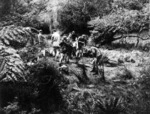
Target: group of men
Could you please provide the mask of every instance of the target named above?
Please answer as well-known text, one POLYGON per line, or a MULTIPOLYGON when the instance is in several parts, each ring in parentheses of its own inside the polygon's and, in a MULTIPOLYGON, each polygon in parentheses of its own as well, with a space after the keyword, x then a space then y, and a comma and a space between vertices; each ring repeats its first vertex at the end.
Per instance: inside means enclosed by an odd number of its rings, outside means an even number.
POLYGON ((64 35, 61 37, 58 31, 57 31, 53 33, 51 37, 53 50, 54 50, 53 53, 53 54, 55 57, 56 60, 59 56, 60 59, 59 60, 60 63, 64 62, 62 61, 69 62, 69 59, 75 57, 77 59, 78 59, 82 57, 83 49, 83 48, 86 44, 86 35, 83 35, 75 38, 72 36, 76 33, 74 31, 69 34, 68 36, 64 35))
MULTIPOLYGON (((59 31, 55 31, 54 33, 50 35, 50 39, 44 40, 43 41, 43 36, 41 31, 39 31, 38 38, 38 42, 42 44, 44 42, 45 42, 50 45, 46 48, 52 48, 51 54, 55 57, 55 59, 56 61, 59 57, 59 61, 61 64, 64 60, 64 62, 69 62, 69 59, 72 58, 80 59, 81 58, 83 53, 83 49, 86 44, 87 39, 86 35, 82 35, 77 37, 74 37, 75 33, 74 31, 69 34, 70 35, 65 35, 61 36, 61 33, 59 31)), ((41 51, 44 52, 43 56, 44 54, 45 56, 45 49, 41 51)))
MULTIPOLYGON (((73 58, 77 59, 76 60, 77 63, 84 54, 86 55, 84 56, 89 56, 94 58, 93 61, 93 65, 92 72, 94 72, 98 73, 98 67, 101 63, 100 62, 101 57, 102 59, 102 55, 98 48, 95 47, 85 48, 87 43, 87 39, 88 40, 86 35, 82 35, 77 37, 73 37, 73 36, 75 33, 74 31, 69 34, 68 36, 66 35, 61 36, 59 31, 55 31, 52 35, 51 33, 51 44, 53 49, 52 54, 55 58, 56 61, 58 58, 60 63, 66 62, 64 63, 69 63, 69 59, 73 58)), ((39 42, 41 42, 40 38, 41 34, 42 36, 41 31, 38 36, 39 40, 39 42)))

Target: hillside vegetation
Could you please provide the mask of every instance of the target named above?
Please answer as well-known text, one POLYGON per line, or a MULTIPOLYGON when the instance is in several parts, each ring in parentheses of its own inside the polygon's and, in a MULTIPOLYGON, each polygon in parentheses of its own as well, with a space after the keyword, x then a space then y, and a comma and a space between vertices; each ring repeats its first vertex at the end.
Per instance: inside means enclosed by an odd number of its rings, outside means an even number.
POLYGON ((150 56, 149 52, 150 48, 150 34, 149 30, 150 6, 149 0, 0 0, 0 114, 149 114, 150 110, 150 56), (101 64, 102 65, 97 75, 92 72, 92 64, 93 58, 86 56, 77 61, 76 59, 72 58, 69 63, 60 68, 61 64, 53 58, 50 52, 52 47, 48 45, 51 34, 56 30, 61 33, 61 38, 64 34, 67 35, 74 30, 76 37, 85 34, 87 44, 84 48, 96 47, 102 53, 101 64), (43 40, 39 44, 38 37, 41 29, 43 40), (43 54, 43 50, 45 50, 45 57, 43 54))

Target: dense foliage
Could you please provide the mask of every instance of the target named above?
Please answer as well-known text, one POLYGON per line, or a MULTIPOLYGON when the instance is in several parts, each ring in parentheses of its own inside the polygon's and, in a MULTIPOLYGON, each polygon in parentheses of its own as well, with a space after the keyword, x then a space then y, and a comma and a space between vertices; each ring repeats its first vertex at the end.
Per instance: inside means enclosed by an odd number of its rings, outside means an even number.
MULTIPOLYGON (((116 79, 108 80, 102 80, 102 75, 95 76, 89 71, 90 69, 87 63, 92 59, 88 57, 88 62, 84 64, 84 59, 82 64, 64 65, 65 70, 59 68, 59 65, 49 57, 42 57, 41 50, 46 47, 44 42, 39 44, 37 36, 41 28, 45 34, 46 33, 52 32, 53 29, 58 29, 63 32, 67 33, 74 30, 78 34, 88 33, 97 44, 108 44, 117 39, 123 38, 123 34, 135 33, 139 34, 144 31, 148 31, 150 11, 149 8, 150 7, 149 0, 6 0, 1 0, 0 3, 0 75, 0 100, 0 113, 9 114, 36 114, 55 113, 55 112, 67 114, 77 114, 75 113, 83 114, 87 113, 102 114, 145 114, 150 111, 150 87, 149 68, 142 68, 140 73, 141 77, 135 78, 131 72, 126 68, 125 71, 120 77, 117 73, 116 79), (119 38, 115 38, 116 34, 121 34, 119 38), (37 60, 37 58, 41 56, 41 58, 37 60)), ((103 74, 103 77, 110 74, 103 74)), ((142 59, 138 61, 143 61, 142 59)))
POLYGON ((16 1, 9 0, 9 2, 1 1, 2 5, 1 10, 2 12, 4 11, 8 13, 2 13, 1 12, 2 17, 1 20, 2 22, 0 24, 3 26, 10 24, 14 24, 26 26, 32 26, 38 28, 42 27, 41 28, 46 31, 50 30, 51 33, 52 29, 57 28, 63 31, 67 31, 68 32, 72 30, 76 30, 77 32, 86 33, 88 32, 88 25, 93 28, 99 31, 103 31, 103 29, 109 27, 108 30, 104 30, 106 34, 111 31, 112 32, 114 31, 113 27, 114 28, 122 32, 137 32, 141 30, 141 26, 147 29, 149 17, 149 5, 147 0, 141 1, 143 0, 86 0, 88 1, 80 0, 68 0, 70 1, 64 0, 60 1, 56 0, 30 0, 32 1, 24 0, 20 1, 18 0, 14 0, 16 1), (3 10, 7 7, 8 7, 7 10, 3 10), (113 31, 110 30, 113 29, 113 31))
POLYGON ((68 30, 71 31, 69 30, 74 30, 78 32, 84 33, 88 32, 87 26, 87 22, 91 20, 92 18, 96 16, 100 16, 104 15, 108 12, 110 11, 109 1, 107 0, 99 0, 101 1, 95 0, 94 1, 88 0, 87 1, 81 0, 70 0, 67 4, 66 3, 64 7, 63 5, 63 10, 60 10, 58 13, 58 21, 63 28, 68 30))
POLYGON ((124 0, 115 0, 112 5, 112 12, 107 15, 102 17, 103 18, 98 17, 93 20, 92 19, 89 23, 89 27, 95 28, 94 29, 94 30, 99 32, 99 34, 97 37, 99 41, 103 42, 104 41, 102 40, 107 41, 103 43, 108 43, 114 40, 115 40, 114 37, 115 35, 121 33, 121 34, 136 33, 140 33, 144 31, 144 30, 148 31, 149 27, 149 16, 150 14, 148 9, 149 5, 146 1, 144 2, 136 0, 130 0, 132 1, 124 0))
MULTIPOLYGON (((37 42, 37 35, 38 31, 36 29, 28 27, 14 26, 5 26, 7 27, 3 27, 3 28, 0 32, 0 45, 1 43, 0 50, 0 56, 4 58, 5 62, 5 67, 4 69, 5 73, 1 76, 1 80, 3 79, 8 80, 12 80, 16 81, 21 80, 26 81, 25 75, 26 77, 25 67, 27 63, 28 62, 34 58, 35 58, 39 51, 41 46, 37 46, 37 51, 35 51, 34 46, 32 48, 32 45, 35 45, 37 42), (23 55, 24 53, 29 54, 33 57, 31 57, 23 55), (32 49, 32 54, 31 52, 32 49)), ((3 64, 3 61, 2 62, 3 64)))
POLYGON ((3 101, 1 103, 1 108, 4 108, 4 112, 5 112, 5 108, 3 107, 6 107, 6 111, 10 110, 10 114, 11 113, 14 113, 15 108, 14 108, 12 107, 14 106, 17 105, 16 113, 23 113, 24 110, 27 114, 32 112, 33 109, 37 110, 40 113, 53 112, 57 110, 59 110, 59 108, 63 103, 62 94, 61 96, 60 90, 60 86, 62 82, 60 75, 54 64, 47 64, 49 63, 45 60, 42 61, 29 68, 29 72, 26 75, 26 82, 24 81, 18 81, 14 83, 15 82, 10 81, 0 82, 0 90, 1 94, 0 95, 3 101), (16 103, 18 104, 12 104, 13 106, 10 104, 10 109, 6 106, 8 105, 9 107, 9 105, 8 102, 12 103, 16 103))

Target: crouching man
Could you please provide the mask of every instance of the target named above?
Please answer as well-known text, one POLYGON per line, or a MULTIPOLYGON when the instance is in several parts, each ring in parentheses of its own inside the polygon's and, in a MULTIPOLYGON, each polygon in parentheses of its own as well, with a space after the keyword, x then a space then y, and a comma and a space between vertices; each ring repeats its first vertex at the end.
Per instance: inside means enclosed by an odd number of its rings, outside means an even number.
POLYGON ((106 62, 107 64, 109 60, 108 57, 103 54, 99 49, 95 47, 91 47, 91 50, 94 50, 91 52, 95 52, 93 53, 94 57, 94 60, 93 58, 92 64, 93 68, 92 68, 91 72, 94 72, 96 76, 97 75, 99 74, 104 75, 104 65, 106 62))
MULTIPOLYGON (((93 67, 91 72, 94 72, 95 75, 98 75, 99 73, 99 66, 102 67, 103 65, 101 61, 102 55, 98 55, 100 56, 95 57, 92 62, 92 65, 93 67)), ((101 69, 101 68, 100 67, 100 69, 101 69)))

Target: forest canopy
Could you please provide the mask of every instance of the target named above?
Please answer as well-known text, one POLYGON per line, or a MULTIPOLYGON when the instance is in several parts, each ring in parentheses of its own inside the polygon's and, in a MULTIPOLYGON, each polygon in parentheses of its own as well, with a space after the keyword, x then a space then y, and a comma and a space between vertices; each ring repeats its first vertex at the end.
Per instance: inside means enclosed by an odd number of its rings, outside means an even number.
POLYGON ((109 26, 110 27, 117 27, 115 28, 120 30, 118 31, 131 32, 136 32, 140 31, 141 28, 146 29, 144 28, 148 29, 150 11, 149 13, 149 5, 148 0, 85 0, 60 0, 62 1, 56 0, 7 0, 7 3, 5 0, 1 0, 0 3, 1 3, 0 8, 1 21, 0 25, 5 26, 11 24, 21 25, 26 26, 30 26, 40 29, 38 28, 46 29, 51 32, 52 32, 53 29, 58 29, 65 32, 69 32, 73 30, 77 31, 78 32, 89 33, 89 30, 94 29, 100 31, 109 26))

